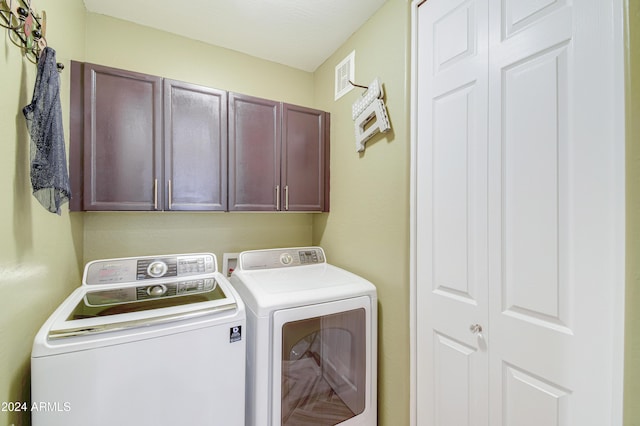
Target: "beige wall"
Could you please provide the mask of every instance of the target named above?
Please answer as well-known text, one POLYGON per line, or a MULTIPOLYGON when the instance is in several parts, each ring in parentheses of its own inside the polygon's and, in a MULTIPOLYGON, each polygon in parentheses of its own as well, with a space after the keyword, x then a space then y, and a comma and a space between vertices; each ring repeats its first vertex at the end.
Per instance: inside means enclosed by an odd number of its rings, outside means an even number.
POLYGON ((626 260, 627 264, 625 353, 624 426, 640 426, 640 260, 640 114, 640 2, 634 1, 628 1, 628 24, 629 22, 627 61, 627 151, 626 155, 627 179, 626 195, 627 199, 627 249, 626 260))
POLYGON ((246 55, 230 50, 206 44, 172 34, 97 14, 89 13, 87 17, 86 40, 86 61, 99 64, 151 74, 265 98, 309 106, 313 104, 313 74, 246 55))
POLYGON ((314 218, 314 243, 324 246, 329 260, 369 279, 377 286, 379 302, 379 370, 379 425, 409 425, 409 184, 410 145, 408 84, 409 80, 410 4, 407 0, 389 0, 377 13, 315 72, 316 106, 331 113, 331 213, 314 218), (392 126, 390 133, 378 135, 368 142, 364 153, 357 153, 355 147, 354 124, 351 117, 351 106, 364 91, 358 88, 334 102, 334 68, 351 50, 355 50, 355 79, 358 84, 366 85, 379 76, 384 85, 386 105, 392 126))
POLYGON ((217 257, 221 269, 224 252, 239 252, 244 250, 275 247, 286 247, 310 245, 312 241, 312 214, 238 213, 193 213, 183 212, 161 213, 110 213, 85 213, 84 230, 84 262, 104 258, 159 254, 199 252, 213 252, 217 257))
MULTIPOLYGON (((31 196, 29 167, 29 139, 21 109, 31 101, 37 67, 23 59, 19 49, 8 40, 6 32, 2 31, 0 53, 0 180, 3 190, 0 214, 0 401, 29 401, 30 383, 29 363, 31 347, 35 334, 46 318, 79 282, 79 265, 82 260, 82 241, 83 231, 82 216, 69 215, 65 205, 61 218, 48 212, 31 196)), ((84 58, 84 30, 85 12, 82 0, 39 0, 36 9, 48 11, 47 38, 49 45, 57 51, 57 61, 65 64, 66 68, 61 75, 61 98, 66 136, 68 135, 69 63, 70 58, 84 58)), ((29 424, 29 413, 0 411, 0 426, 29 424)))

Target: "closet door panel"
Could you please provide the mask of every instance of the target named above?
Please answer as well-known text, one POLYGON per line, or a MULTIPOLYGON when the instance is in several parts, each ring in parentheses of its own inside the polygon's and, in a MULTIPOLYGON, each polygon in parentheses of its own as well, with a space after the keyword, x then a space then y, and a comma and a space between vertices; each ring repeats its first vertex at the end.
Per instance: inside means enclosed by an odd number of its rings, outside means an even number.
POLYGON ((481 420, 476 417, 478 412, 472 405, 477 399, 473 392, 477 388, 475 382, 478 376, 477 347, 464 344, 438 333, 434 337, 433 355, 435 376, 434 388, 435 408, 433 415, 435 425, 445 425, 466 426, 478 424, 481 420))
MULTIPOLYGON (((533 10, 517 1, 505 2, 505 10, 520 10, 521 19, 529 18, 529 25, 513 33, 509 32, 513 22, 507 21, 493 31, 490 76, 490 162, 490 216, 492 223, 493 261, 491 295, 492 330, 500 336, 492 347, 492 357, 496 363, 502 355, 501 350, 529 346, 531 354, 542 341, 548 352, 557 351, 550 359, 561 354, 570 339, 563 343, 563 336, 572 335, 571 322, 572 304, 570 298, 571 284, 568 280, 568 233, 569 161, 567 156, 570 143, 568 129, 570 122, 568 103, 570 90, 571 30, 571 8, 557 9, 552 17, 542 13, 544 8, 533 10), (514 345, 506 334, 506 323, 510 323, 513 331, 507 333, 519 343, 514 345)), ((515 366, 527 374, 542 373, 550 382, 567 384, 568 375, 553 367, 554 363, 544 364, 539 361, 547 357, 535 355, 517 362, 508 355, 500 361, 515 366)), ((498 7, 492 11, 496 24, 500 19, 498 7)), ((505 365, 495 365, 501 371, 505 365)))
POLYGON ((547 322, 560 326, 567 326, 569 307, 566 273, 567 249, 567 208, 566 203, 568 178, 567 139, 568 135, 566 125, 568 121, 567 99, 568 93, 567 57, 566 44, 558 48, 529 58, 503 70, 502 85, 504 92, 503 119, 503 185, 504 279, 504 310, 530 320, 547 322))
POLYGON ((487 1, 468 1, 430 0, 419 7, 418 57, 420 74, 418 101, 417 182, 417 245, 416 249, 418 320, 418 372, 417 405, 420 424, 488 426, 487 376, 488 372, 487 335, 483 330, 487 324, 487 171, 486 167, 487 105, 487 1))
POLYGON ((493 412, 502 426, 514 423, 541 424, 555 418, 552 424, 569 425, 573 394, 580 391, 576 380, 576 366, 557 362, 576 351, 574 335, 574 289, 569 274, 570 261, 569 232, 570 212, 568 208, 570 163, 568 159, 570 114, 568 106, 571 80, 571 11, 568 7, 557 9, 534 8, 519 1, 493 2, 492 17, 499 27, 493 29, 490 56, 490 124, 489 128, 490 180, 490 324, 493 337, 490 354, 491 385, 490 392, 493 412), (501 16, 499 4, 504 5, 505 11, 501 16), (540 391, 543 382, 547 391, 540 391))
POLYGON ((474 234, 470 233, 472 226, 468 219, 475 217, 468 212, 473 203, 469 198, 471 186, 469 180, 472 171, 473 137, 470 133, 473 123, 469 122, 471 110, 473 107, 476 87, 472 84, 457 88, 453 91, 435 98, 433 105, 434 128, 433 133, 433 167, 432 171, 433 185, 433 220, 434 278, 435 290, 450 297, 464 298, 473 303, 476 298, 476 286, 469 278, 472 267, 468 245, 474 234))
POLYGON ((489 135, 489 293, 491 417, 500 425, 524 424, 585 425, 620 424, 612 421, 611 394, 613 331, 614 262, 611 253, 616 252, 614 215, 616 207, 609 184, 616 173, 612 159, 616 150, 612 129, 614 107, 608 81, 613 81, 611 39, 612 8, 610 2, 528 2, 521 0, 490 0, 489 135))
POLYGON ((505 408, 501 424, 506 425, 531 426, 558 426, 570 424, 569 420, 568 401, 570 392, 553 383, 546 381, 505 363, 503 366, 502 377, 504 390, 502 403, 505 408))

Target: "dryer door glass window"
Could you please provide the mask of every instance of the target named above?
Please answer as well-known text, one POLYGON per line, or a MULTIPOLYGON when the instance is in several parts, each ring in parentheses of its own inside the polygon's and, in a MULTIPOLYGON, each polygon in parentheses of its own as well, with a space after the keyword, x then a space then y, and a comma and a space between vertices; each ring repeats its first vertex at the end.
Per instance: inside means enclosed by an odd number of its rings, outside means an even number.
POLYGON ((366 320, 365 309, 361 308, 329 315, 288 322, 282 326, 281 425, 299 425, 303 424, 326 425, 335 425, 363 412, 365 408, 366 388, 366 320))

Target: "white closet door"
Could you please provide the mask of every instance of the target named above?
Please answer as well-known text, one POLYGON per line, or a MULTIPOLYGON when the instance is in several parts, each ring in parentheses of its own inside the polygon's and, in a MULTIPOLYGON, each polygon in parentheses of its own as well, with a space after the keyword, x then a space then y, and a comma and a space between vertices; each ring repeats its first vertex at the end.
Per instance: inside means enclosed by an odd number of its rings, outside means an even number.
POLYGON ((486 426, 488 408, 487 381, 488 365, 486 332, 472 332, 469 328, 475 325, 486 329, 488 312, 487 297, 487 74, 487 0, 430 0, 419 8, 419 39, 423 48, 419 53, 418 114, 417 223, 417 238, 418 358, 418 405, 420 424, 446 426, 486 426))
POLYGON ((621 381, 624 280, 624 143, 620 116, 621 106, 622 51, 615 43, 621 44, 620 1, 518 0, 428 0, 416 7, 416 136, 414 140, 414 258, 416 310, 416 417, 418 426, 592 426, 621 426, 621 381), (470 326, 481 325, 481 333, 471 333, 470 326))
POLYGON ((490 0, 489 46, 489 262, 490 402, 490 424, 516 426, 612 426, 613 356, 615 344, 615 295, 620 283, 615 255, 620 253, 619 214, 624 207, 616 199, 624 188, 614 186, 620 173, 615 162, 621 141, 615 139, 614 94, 613 1, 527 0, 490 0))

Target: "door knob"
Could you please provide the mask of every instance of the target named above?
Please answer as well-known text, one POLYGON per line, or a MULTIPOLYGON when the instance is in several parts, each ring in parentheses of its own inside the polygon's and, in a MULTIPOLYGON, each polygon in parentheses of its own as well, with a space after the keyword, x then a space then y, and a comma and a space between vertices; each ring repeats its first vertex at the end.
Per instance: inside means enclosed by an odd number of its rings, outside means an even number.
POLYGON ((479 324, 472 324, 470 327, 470 331, 474 334, 480 334, 483 330, 481 325, 479 324))

